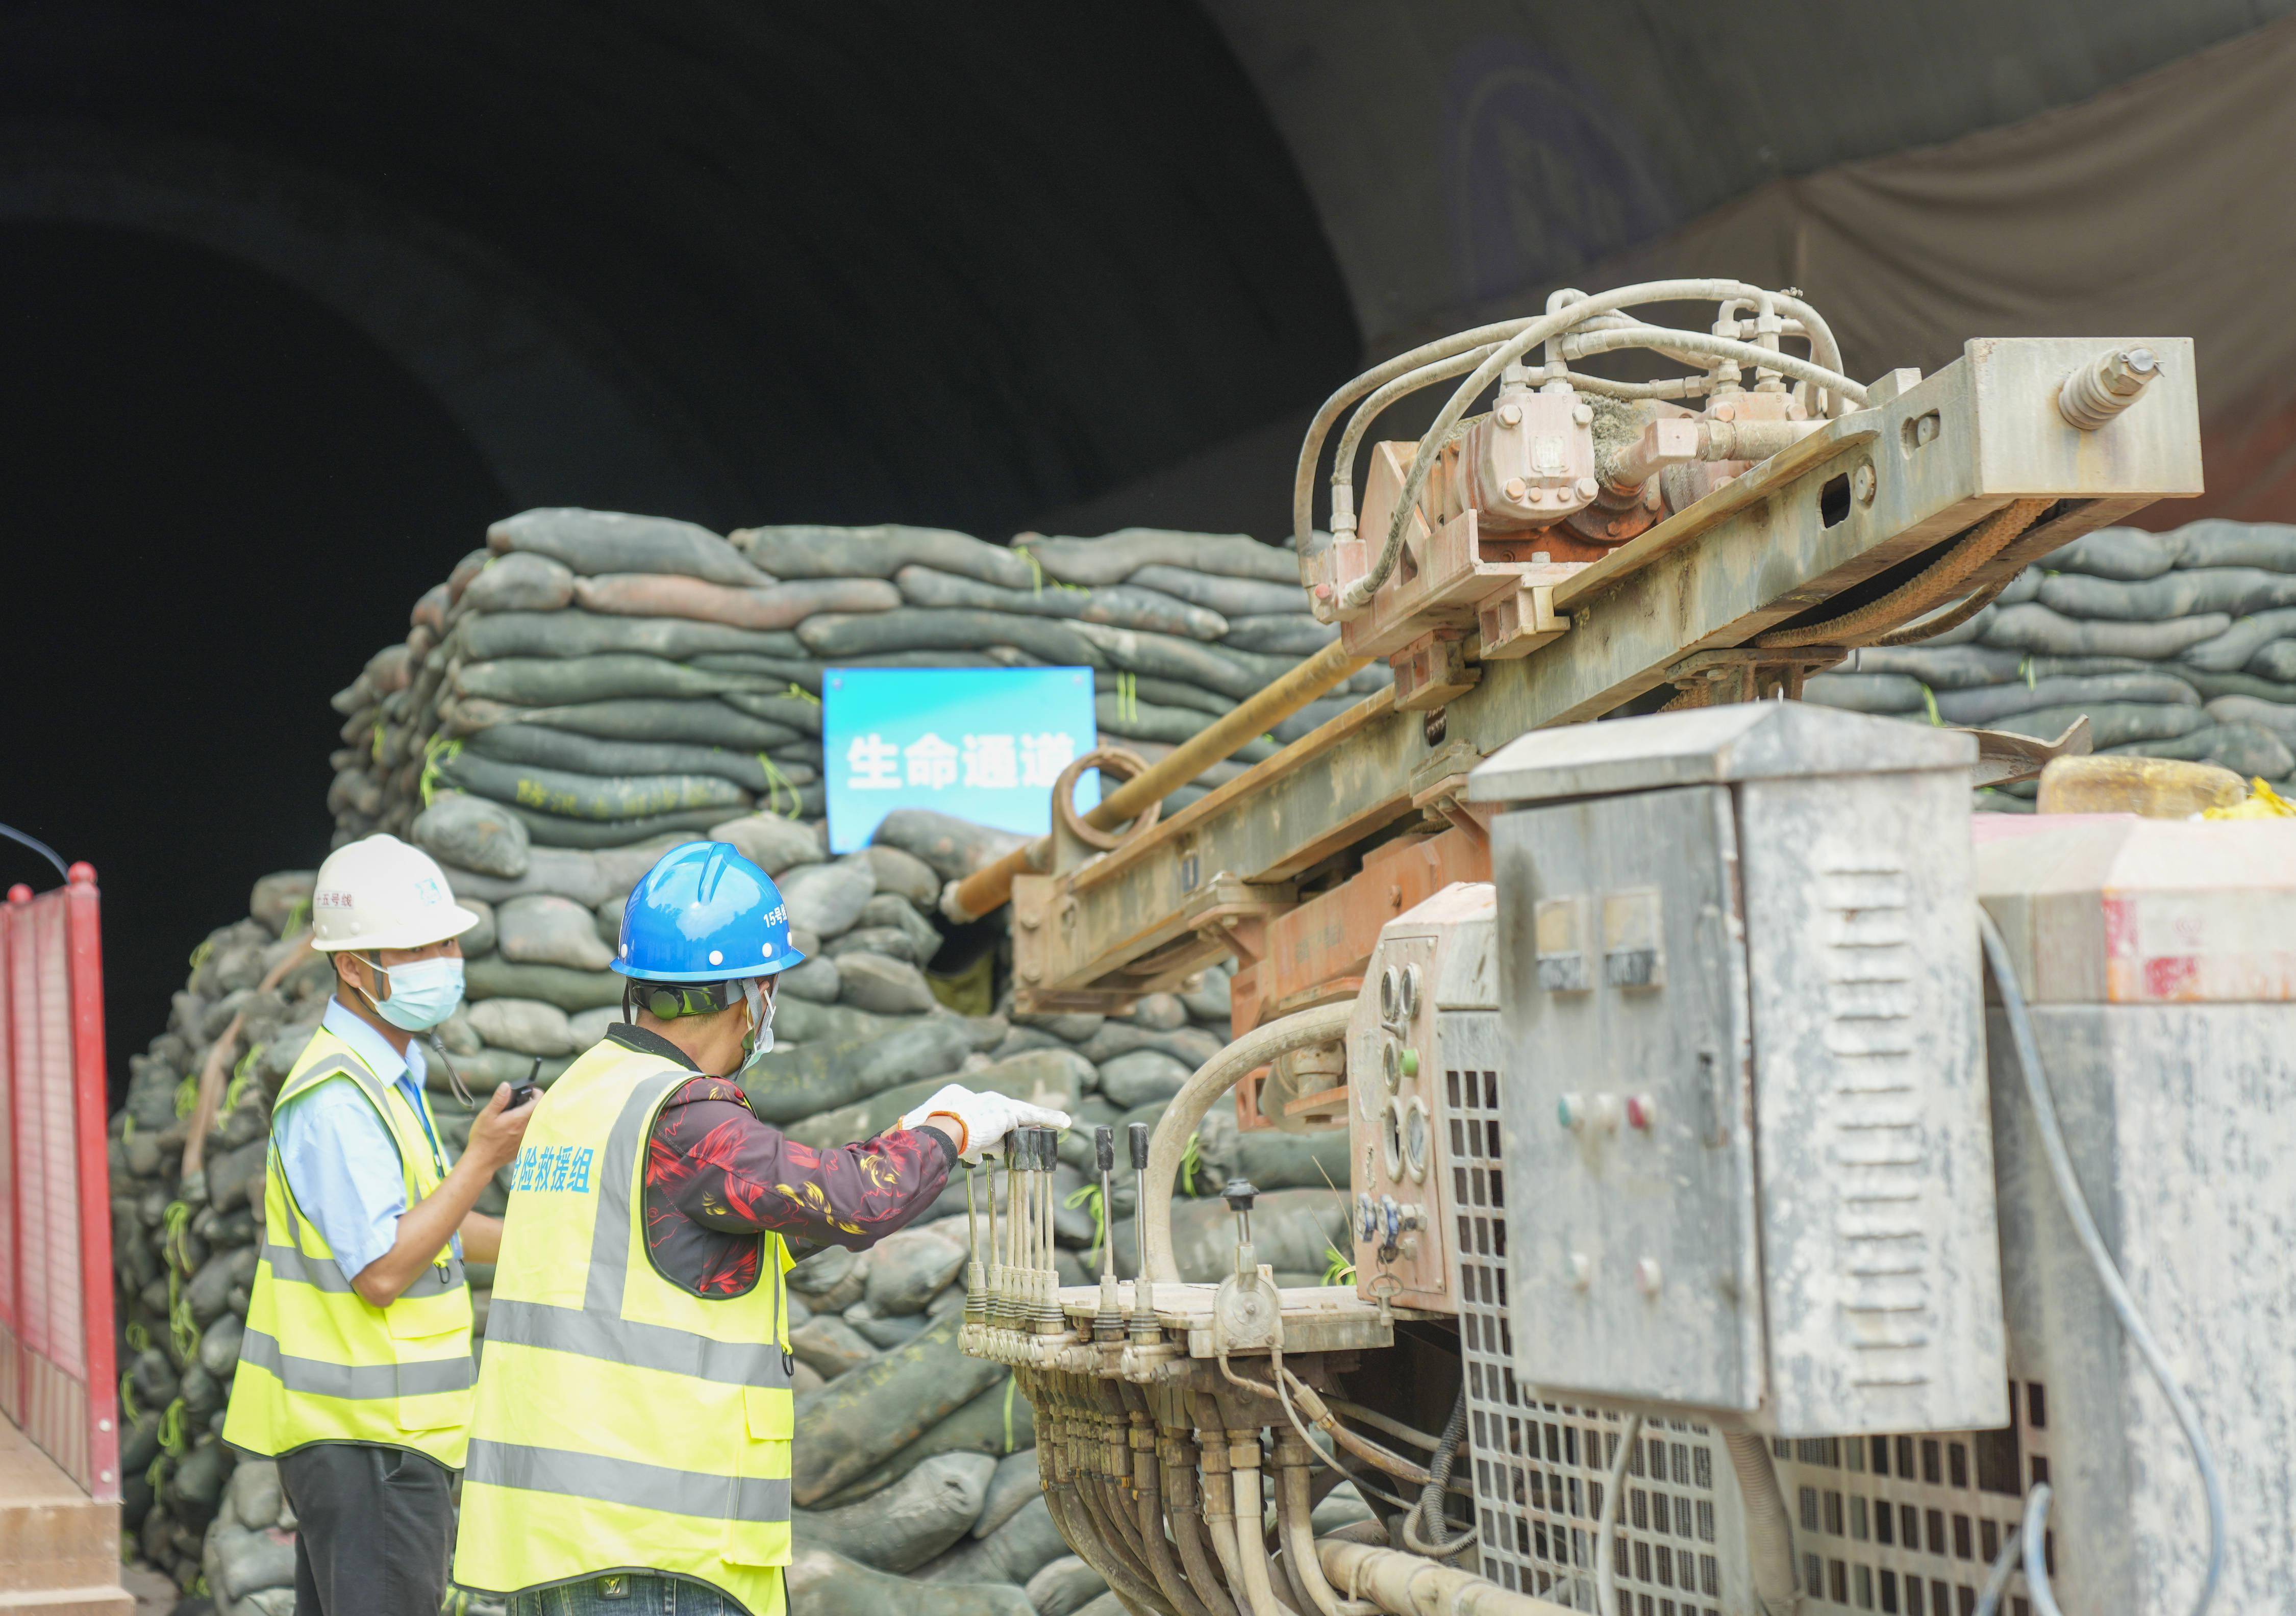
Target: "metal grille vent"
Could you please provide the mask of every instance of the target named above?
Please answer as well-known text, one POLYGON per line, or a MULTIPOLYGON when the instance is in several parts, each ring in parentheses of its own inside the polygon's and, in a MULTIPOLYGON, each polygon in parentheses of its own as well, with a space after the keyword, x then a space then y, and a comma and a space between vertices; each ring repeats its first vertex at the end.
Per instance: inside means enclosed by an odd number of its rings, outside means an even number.
MULTIPOLYGON (((2048 1477, 2046 1388, 2021 1377, 2011 1384, 2015 1425, 2004 1431, 1774 1441, 1780 1479, 1795 1519, 1806 1616, 1971 1616, 1991 1558, 2020 1517, 2022 1490, 2048 1477)), ((1594 1547, 1605 1476, 1625 1427, 1621 1415, 1537 1400, 1517 1385, 1512 1369, 1514 1326, 1507 1297, 1505 1183, 1496 1071, 1461 1069, 1445 1072, 1464 1363, 1479 1515, 1481 1573, 1508 1588, 1593 1610, 1594 1547)), ((1740 1501, 1718 1435, 1695 1422, 1650 1420, 1631 1461, 1613 1546, 1620 1616, 1753 1616, 1740 1501)), ((2013 1580, 2006 1616, 2032 1616, 2019 1579, 2013 1580)))

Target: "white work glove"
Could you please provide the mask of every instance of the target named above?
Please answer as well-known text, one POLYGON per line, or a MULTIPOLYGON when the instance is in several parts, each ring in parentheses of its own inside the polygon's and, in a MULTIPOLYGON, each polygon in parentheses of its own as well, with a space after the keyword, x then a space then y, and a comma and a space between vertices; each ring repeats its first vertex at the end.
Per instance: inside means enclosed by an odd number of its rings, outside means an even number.
POLYGON ((959 1141, 961 1155, 969 1161, 976 1161, 983 1150, 993 1147, 1016 1127, 1031 1126, 1067 1129, 1071 1123, 1066 1113, 1016 1100, 995 1091, 975 1091, 953 1082, 943 1087, 898 1120, 903 1129, 916 1129, 935 1114, 957 1121, 965 1136, 959 1141))

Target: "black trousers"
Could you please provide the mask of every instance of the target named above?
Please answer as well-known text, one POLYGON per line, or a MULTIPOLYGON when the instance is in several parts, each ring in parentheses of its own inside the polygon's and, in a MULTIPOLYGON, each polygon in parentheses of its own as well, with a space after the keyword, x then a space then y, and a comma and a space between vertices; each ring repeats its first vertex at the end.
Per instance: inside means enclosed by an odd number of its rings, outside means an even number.
POLYGON ((296 1616, 438 1616, 447 1591, 455 1528, 448 1470, 410 1449, 329 1441, 308 1446, 279 1459, 282 1487, 298 1518, 296 1616))

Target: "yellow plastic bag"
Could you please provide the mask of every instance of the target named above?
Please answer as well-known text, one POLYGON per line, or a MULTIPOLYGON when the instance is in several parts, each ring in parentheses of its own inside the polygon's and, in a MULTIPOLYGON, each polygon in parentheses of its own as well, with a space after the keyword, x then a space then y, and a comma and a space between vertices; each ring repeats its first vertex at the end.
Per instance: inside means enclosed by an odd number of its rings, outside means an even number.
POLYGON ((2296 804, 2282 797, 2261 778, 2253 778, 2251 782, 2251 796, 2236 805, 2204 810, 2201 817, 2211 820, 2237 820, 2296 817, 2296 804))

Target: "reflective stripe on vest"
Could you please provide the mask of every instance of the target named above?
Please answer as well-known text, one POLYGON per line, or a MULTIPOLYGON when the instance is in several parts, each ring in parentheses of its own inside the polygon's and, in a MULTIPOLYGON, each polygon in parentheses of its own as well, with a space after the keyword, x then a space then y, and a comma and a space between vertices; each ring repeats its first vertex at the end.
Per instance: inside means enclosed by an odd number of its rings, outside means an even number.
MULTIPOLYGON (((461 1261, 447 1248, 388 1307, 377 1308, 359 1295, 318 1230, 295 1202, 275 1139, 266 1156, 264 1194, 266 1237, 252 1285, 239 1372, 234 1376, 224 1434, 226 1442, 250 1453, 275 1457, 318 1441, 351 1441, 408 1448, 454 1469, 463 1465, 475 1371, 471 1351, 472 1309, 461 1261)), ((412 1105, 396 1086, 384 1084, 347 1044, 323 1028, 315 1033, 282 1089, 274 1114, 327 1081, 348 1081, 374 1108, 398 1153, 408 1206, 436 1190, 443 1176, 426 1099, 412 1105)))
POLYGON ((607 1042, 584 1055, 552 1085, 529 1125, 525 1146, 545 1163, 590 1151, 594 1172, 521 1172, 507 1209, 464 1484, 455 1577, 465 1587, 505 1594, 636 1567, 703 1580, 758 1616, 783 1609, 780 1566, 789 1559, 791 1367, 785 1351, 784 1249, 776 1236, 762 1236, 758 1283, 742 1296, 697 1297, 664 1279, 644 1253, 641 1170, 652 1123, 668 1097, 696 1074, 661 1057, 607 1042))

